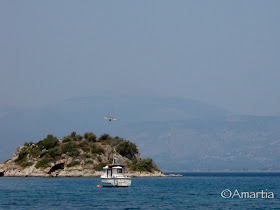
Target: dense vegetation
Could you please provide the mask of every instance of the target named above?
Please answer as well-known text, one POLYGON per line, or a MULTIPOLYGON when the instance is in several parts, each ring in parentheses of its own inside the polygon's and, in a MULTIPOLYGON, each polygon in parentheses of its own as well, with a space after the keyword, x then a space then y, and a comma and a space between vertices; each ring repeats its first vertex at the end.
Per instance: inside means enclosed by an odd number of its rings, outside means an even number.
POLYGON ((116 152, 130 160, 128 165, 131 170, 142 171, 151 171, 156 168, 151 159, 139 159, 137 146, 135 144, 118 137, 112 137, 108 134, 103 134, 98 138, 93 132, 87 132, 82 135, 77 134, 73 132, 69 135, 64 137, 60 140, 56 137, 52 135, 47 135, 47 137, 37 143, 27 142, 19 149, 18 158, 14 161, 22 167, 29 167, 35 164, 35 168, 46 168, 51 166, 51 164, 65 157, 72 158, 72 162, 67 162, 69 163, 65 166, 69 168, 79 165, 86 165, 86 168, 91 168, 95 170, 101 170, 107 164, 112 163, 113 152, 116 152))
POLYGON ((153 172, 151 171, 155 169, 158 170, 158 169, 153 163, 152 159, 148 158, 147 159, 135 160, 130 164, 129 163, 129 168, 133 171, 144 171, 153 172))
POLYGON ((135 144, 128 141, 124 141, 126 142, 123 142, 119 144, 118 145, 116 149, 117 152, 121 155, 128 158, 128 159, 133 160, 135 159, 135 156, 138 152, 138 150, 135 144))
POLYGON ((48 150, 52 148, 53 148, 58 145, 59 141, 58 138, 57 138, 52 135, 48 135, 46 138, 41 141, 39 141, 37 145, 38 145, 38 146, 41 150, 44 149, 48 150))
POLYGON ((36 165, 35 166, 36 168, 47 167, 49 162, 49 160, 47 159, 43 159, 39 161, 38 161, 36 165))

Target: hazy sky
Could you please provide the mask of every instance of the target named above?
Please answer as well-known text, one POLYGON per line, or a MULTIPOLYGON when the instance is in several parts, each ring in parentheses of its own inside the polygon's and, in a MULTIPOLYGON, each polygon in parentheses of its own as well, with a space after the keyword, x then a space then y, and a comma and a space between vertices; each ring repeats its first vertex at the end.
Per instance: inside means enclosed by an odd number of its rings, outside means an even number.
POLYGON ((176 96, 198 100, 221 107, 233 112, 245 114, 270 115, 279 112, 280 102, 280 58, 280 0, 263 1, 252 0, 226 1, 111 1, 26 1, 3 1, 0 4, 0 105, 13 104, 20 106, 39 106, 56 102, 63 99, 79 96, 92 95, 106 91, 116 94, 158 94, 164 96, 176 96))

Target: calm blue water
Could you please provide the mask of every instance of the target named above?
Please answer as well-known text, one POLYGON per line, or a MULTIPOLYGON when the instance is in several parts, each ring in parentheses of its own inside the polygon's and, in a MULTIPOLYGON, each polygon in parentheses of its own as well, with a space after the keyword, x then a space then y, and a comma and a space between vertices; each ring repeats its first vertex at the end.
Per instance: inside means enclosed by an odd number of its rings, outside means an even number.
POLYGON ((99 188, 95 186, 101 183, 99 178, 16 178, 0 177, 0 209, 188 209, 204 209, 208 208, 215 209, 280 209, 280 173, 196 173, 183 173, 184 177, 150 178, 132 178, 132 186, 128 188, 99 188), (221 192, 225 189, 230 189, 233 193, 236 188, 239 193, 244 192, 258 192, 262 190, 274 193, 274 199, 266 199, 260 198, 256 199, 234 197, 226 199, 221 197, 221 192))

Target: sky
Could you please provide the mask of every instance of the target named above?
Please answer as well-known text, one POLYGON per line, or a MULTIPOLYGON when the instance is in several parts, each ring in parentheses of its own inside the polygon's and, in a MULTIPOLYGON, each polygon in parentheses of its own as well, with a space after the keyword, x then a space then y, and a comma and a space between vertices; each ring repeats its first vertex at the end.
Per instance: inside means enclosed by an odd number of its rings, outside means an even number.
POLYGON ((279 113, 280 101, 279 93, 280 87, 280 40, 280 1, 275 0, 265 1, 252 0, 220 1, 109 1, 40 1, 2 0, 0 6, 0 106, 13 105, 20 107, 40 107, 69 98, 107 93, 118 94, 142 95, 149 94, 178 97, 197 100, 220 107, 239 114, 272 115, 279 113))

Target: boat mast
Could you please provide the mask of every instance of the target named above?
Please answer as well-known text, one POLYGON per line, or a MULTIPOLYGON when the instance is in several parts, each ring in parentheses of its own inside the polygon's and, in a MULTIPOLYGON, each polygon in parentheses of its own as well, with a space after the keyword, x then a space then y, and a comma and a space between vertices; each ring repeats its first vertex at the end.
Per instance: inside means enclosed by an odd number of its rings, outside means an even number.
POLYGON ((116 152, 115 148, 113 148, 113 164, 115 164, 115 152, 116 152))

